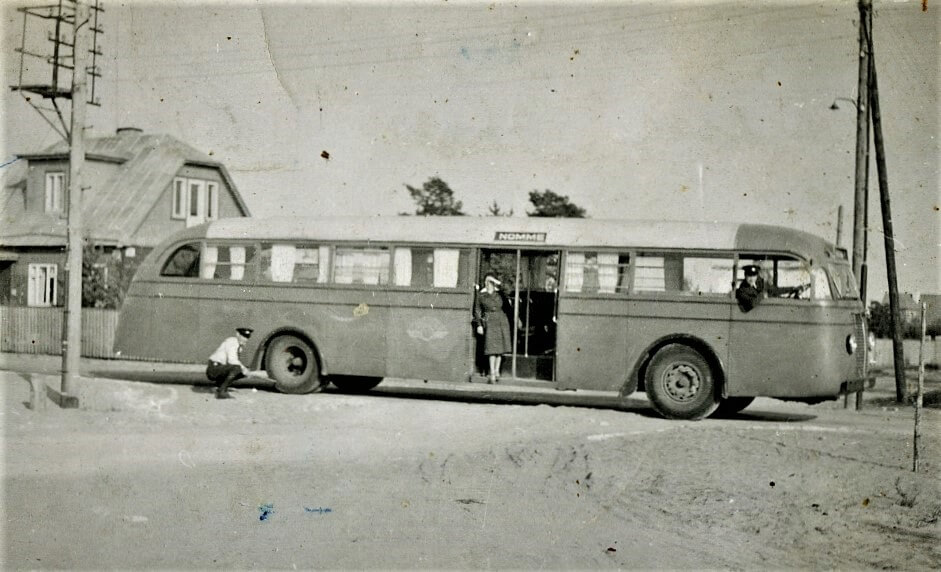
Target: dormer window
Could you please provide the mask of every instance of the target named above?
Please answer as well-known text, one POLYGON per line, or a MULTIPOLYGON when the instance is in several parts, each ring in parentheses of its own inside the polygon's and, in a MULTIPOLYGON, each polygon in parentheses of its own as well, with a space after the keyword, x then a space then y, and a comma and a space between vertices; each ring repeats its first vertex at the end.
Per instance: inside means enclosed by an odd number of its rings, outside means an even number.
POLYGON ((192 178, 176 177, 173 182, 172 191, 172 199, 171 218, 186 220, 188 226, 219 218, 219 182, 192 178))
POLYGON ((45 212, 52 214, 60 214, 64 213, 64 206, 65 197, 64 188, 65 174, 62 172, 48 172, 45 176, 45 212))

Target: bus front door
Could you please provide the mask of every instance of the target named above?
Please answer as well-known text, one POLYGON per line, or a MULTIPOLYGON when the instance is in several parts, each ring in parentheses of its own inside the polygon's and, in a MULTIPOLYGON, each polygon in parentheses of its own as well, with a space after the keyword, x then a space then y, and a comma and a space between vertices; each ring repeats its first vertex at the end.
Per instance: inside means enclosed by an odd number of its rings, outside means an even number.
MULTIPOLYGON (((501 365, 501 373, 505 376, 524 380, 555 381, 556 323, 560 253, 556 251, 522 250, 482 250, 477 285, 484 289, 484 276, 491 271, 501 283, 500 288, 506 301, 504 310, 511 332, 512 347, 510 353, 505 355, 501 365)), ((483 338, 477 336, 477 371, 483 375, 487 374, 487 360, 483 353, 483 338)))

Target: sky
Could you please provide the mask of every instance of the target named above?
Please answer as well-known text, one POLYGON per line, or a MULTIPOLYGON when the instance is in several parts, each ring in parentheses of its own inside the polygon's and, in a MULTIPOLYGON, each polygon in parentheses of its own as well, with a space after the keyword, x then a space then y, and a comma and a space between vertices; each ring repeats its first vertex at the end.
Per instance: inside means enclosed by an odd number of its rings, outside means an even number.
MULTIPOLYGON (((524 216, 530 191, 547 189, 568 196, 595 218, 754 222, 794 227, 835 241, 839 206, 844 212, 841 245, 851 250, 856 133, 855 97, 858 68, 858 11, 855 2, 452 2, 147 2, 103 2, 98 107, 88 108, 89 134, 106 135, 126 126, 175 136, 224 163, 253 214, 390 215, 415 210, 405 185, 419 186, 433 176, 448 182, 469 215, 485 215, 491 203, 524 216)), ((900 291, 941 293, 941 198, 939 137, 940 5, 875 1, 874 37, 900 291)), ((15 91, 0 94, 2 162, 55 143, 59 137, 15 91)), ((869 214, 870 299, 881 300, 887 288, 877 169, 872 158, 869 214)), ((44 3, 2 2, 0 58, 5 86, 18 82, 23 22, 15 7, 44 3)), ((49 67, 34 64, 23 69, 24 81, 48 82, 49 67)), ((44 49, 46 31, 28 27, 26 45, 44 49)))

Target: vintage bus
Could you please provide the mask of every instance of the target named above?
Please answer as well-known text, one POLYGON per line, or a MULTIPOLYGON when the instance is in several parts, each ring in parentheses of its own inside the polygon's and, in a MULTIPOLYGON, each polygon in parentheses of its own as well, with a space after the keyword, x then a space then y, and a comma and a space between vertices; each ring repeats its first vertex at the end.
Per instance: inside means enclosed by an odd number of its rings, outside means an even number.
POLYGON ((486 271, 498 275, 506 297, 513 350, 504 357, 501 383, 560 389, 606 390, 624 395, 645 390, 654 408, 667 418, 698 419, 719 411, 738 412, 758 396, 815 402, 860 388, 866 362, 864 309, 844 250, 812 234, 769 225, 541 218, 404 217, 224 219, 180 231, 151 252, 140 265, 123 304, 114 349, 121 357, 201 363, 236 326, 248 326, 256 331, 246 347, 247 365, 264 369, 284 393, 314 393, 329 383, 346 390, 368 391, 385 377, 484 383, 486 368, 472 320, 474 302, 486 271), (770 291, 794 293, 764 298, 751 312, 740 309, 734 293, 748 264, 759 266, 770 291))

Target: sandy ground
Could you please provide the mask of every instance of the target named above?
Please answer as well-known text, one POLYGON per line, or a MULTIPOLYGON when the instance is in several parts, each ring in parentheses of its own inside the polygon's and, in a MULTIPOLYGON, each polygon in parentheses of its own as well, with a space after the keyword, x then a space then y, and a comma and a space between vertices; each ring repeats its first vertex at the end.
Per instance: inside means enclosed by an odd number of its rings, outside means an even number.
MULTIPOLYGON (((891 403, 891 380, 882 378, 861 412, 843 409, 840 402, 809 406, 762 399, 735 418, 679 423, 658 418, 639 394, 623 402, 599 395, 564 392, 537 394, 464 385, 457 387, 392 380, 365 396, 335 392, 293 397, 243 386, 234 400, 216 401, 185 369, 171 375, 147 366, 135 375, 161 383, 97 378, 83 380, 83 406, 77 410, 28 410, 28 386, 19 374, 0 370, 4 439, 3 568, 492 568, 496 569, 595 568, 849 568, 937 569, 941 567, 941 414, 933 397, 924 413, 925 437, 920 473, 912 473, 912 409, 891 403)), ((43 367, 8 360, 0 369, 43 367)))

